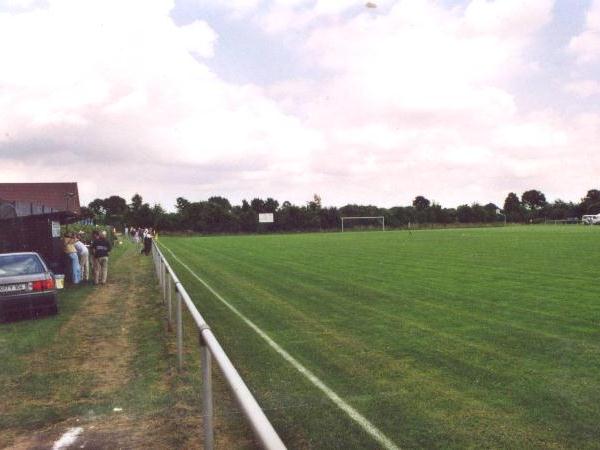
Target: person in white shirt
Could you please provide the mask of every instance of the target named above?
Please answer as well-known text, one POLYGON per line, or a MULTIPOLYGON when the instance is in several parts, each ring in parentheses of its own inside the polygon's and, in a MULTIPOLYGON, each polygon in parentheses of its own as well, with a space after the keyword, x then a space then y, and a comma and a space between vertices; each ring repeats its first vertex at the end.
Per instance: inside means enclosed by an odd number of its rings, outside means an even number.
POLYGON ((79 236, 74 244, 76 249, 80 265, 81 271, 81 277, 82 281, 89 281, 89 251, 85 244, 81 241, 79 236))

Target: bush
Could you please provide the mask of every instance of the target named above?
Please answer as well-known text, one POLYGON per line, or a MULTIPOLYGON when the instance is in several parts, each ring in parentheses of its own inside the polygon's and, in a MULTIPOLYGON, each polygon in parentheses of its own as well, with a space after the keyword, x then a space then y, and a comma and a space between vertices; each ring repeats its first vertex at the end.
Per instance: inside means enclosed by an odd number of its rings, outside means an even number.
POLYGON ((61 233, 64 235, 68 227, 68 232, 78 233, 83 230, 83 237, 82 241, 87 242, 92 242, 92 233, 95 231, 106 231, 107 237, 112 244, 117 240, 113 227, 106 225, 91 225, 75 224, 71 224, 66 226, 64 224, 61 228, 61 233))

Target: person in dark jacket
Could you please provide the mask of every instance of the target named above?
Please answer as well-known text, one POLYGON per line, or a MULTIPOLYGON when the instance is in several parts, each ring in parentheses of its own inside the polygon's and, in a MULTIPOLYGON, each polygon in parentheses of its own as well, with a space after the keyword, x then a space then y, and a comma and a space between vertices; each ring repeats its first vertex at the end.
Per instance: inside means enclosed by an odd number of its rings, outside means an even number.
POLYGON ((112 247, 109 241, 97 231, 94 231, 93 235, 93 239, 91 247, 92 253, 94 257, 94 284, 100 284, 98 283, 106 284, 108 269, 108 257, 112 247))
POLYGON ((152 228, 145 230, 143 236, 143 248, 141 252, 142 253, 148 256, 151 252, 152 246, 152 241, 154 236, 154 232, 152 228))

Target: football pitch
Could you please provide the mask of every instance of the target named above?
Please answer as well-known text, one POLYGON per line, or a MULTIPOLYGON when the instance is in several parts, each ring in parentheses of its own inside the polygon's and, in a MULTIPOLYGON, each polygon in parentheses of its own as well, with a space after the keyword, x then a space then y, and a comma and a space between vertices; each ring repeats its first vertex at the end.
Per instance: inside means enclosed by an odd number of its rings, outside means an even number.
POLYGON ((600 227, 564 226, 532 226, 506 228, 212 237, 160 237, 162 250, 287 446, 291 448, 514 448, 600 448, 600 227), (291 363, 240 316, 247 318, 298 364, 291 363), (221 300, 208 290, 199 278, 220 294, 221 300))

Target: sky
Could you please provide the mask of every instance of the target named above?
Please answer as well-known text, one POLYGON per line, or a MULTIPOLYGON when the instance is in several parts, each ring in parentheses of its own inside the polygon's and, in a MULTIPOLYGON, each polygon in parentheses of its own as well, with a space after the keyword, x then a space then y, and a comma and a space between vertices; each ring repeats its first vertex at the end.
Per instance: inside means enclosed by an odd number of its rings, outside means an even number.
POLYGON ((472 202, 502 204, 507 193, 539 188, 549 200, 579 201, 589 189, 600 189, 600 0, 374 0, 370 2, 345 0, 0 0, 0 181, 5 182, 78 181, 82 203, 116 194, 128 199, 135 193, 170 210, 179 195, 196 202, 218 194, 236 203, 261 196, 304 205, 316 192, 327 207, 358 203, 387 207, 410 204, 418 194, 449 207, 472 202))

